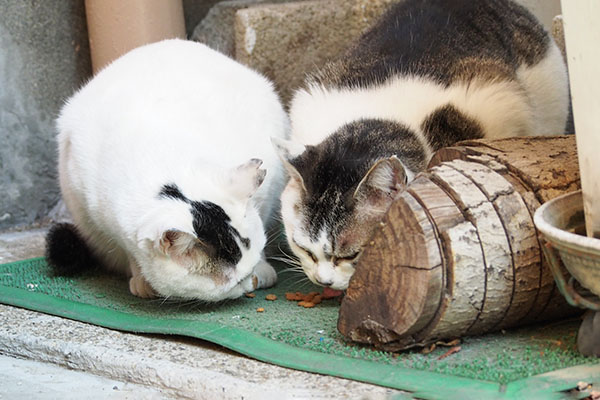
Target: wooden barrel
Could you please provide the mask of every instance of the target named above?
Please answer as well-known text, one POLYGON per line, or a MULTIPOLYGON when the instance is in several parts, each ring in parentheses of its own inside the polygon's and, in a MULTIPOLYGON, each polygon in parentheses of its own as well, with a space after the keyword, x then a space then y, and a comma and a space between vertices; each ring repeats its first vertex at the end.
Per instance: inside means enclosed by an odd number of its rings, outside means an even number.
POLYGON ((533 223, 533 213, 544 202, 557 196, 580 188, 575 140, 573 136, 557 136, 468 141, 441 150, 434 155, 426 172, 421 173, 395 201, 365 247, 340 309, 338 328, 343 335, 357 342, 368 343, 387 350, 398 350, 442 340, 492 331, 577 314, 579 310, 569 307, 555 286, 553 278, 541 251, 537 233, 533 223))

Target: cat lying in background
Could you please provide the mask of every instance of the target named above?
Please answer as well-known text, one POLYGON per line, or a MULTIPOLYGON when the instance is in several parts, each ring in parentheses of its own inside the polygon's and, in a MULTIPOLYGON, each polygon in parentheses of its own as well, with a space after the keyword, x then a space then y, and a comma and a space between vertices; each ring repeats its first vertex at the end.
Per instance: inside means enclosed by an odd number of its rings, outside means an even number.
POLYGON ((134 49, 105 68, 66 103, 58 119, 59 175, 62 195, 75 223, 54 226, 47 236, 47 260, 60 273, 70 273, 97 263, 128 275, 130 292, 136 296, 196 299, 211 301, 237 297, 258 287, 268 287, 276 282, 276 273, 262 255, 266 240, 263 224, 269 220, 283 184, 283 170, 270 142, 270 137, 284 138, 289 128, 289 121, 270 82, 262 76, 201 44, 179 40, 169 40, 134 49))
POLYGON ((568 111, 568 89, 566 68, 558 48, 538 21, 523 7, 509 0, 405 0, 396 4, 343 56, 307 78, 304 87, 295 93, 290 109, 292 132, 290 141, 273 140, 291 178, 281 197, 282 215, 288 242, 306 274, 314 283, 339 290, 347 288, 363 245, 396 196, 418 172, 424 170, 433 153, 460 140, 531 135, 561 134, 565 129, 568 111))

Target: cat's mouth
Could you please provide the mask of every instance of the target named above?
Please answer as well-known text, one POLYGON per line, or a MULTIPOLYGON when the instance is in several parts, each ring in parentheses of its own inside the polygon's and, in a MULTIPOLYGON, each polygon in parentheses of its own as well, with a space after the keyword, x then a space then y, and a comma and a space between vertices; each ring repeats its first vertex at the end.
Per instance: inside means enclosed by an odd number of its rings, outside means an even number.
POLYGON ((345 285, 341 284, 334 284, 326 286, 322 285, 320 286, 324 286, 325 289, 329 289, 335 291, 342 291, 347 289, 348 285, 347 282, 345 285))

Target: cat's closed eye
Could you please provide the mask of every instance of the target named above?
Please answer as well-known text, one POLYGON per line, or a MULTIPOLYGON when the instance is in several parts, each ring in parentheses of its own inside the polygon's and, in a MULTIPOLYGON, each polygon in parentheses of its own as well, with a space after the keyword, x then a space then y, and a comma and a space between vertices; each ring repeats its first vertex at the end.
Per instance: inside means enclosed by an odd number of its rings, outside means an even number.
POLYGON ((296 242, 294 240, 294 244, 308 255, 312 260, 315 264, 318 263, 318 259, 317 258, 311 251, 300 245, 296 242))

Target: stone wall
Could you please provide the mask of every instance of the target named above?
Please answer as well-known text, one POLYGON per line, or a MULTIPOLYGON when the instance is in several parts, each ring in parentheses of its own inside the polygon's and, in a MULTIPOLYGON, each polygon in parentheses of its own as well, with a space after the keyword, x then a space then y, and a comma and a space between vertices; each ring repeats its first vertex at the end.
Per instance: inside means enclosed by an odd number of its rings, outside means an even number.
POLYGON ((0 86, 0 229, 34 222, 45 216, 60 197, 56 177, 56 160, 54 120, 63 102, 91 73, 83 0, 68 0, 26 1, 0 0, 0 86))

